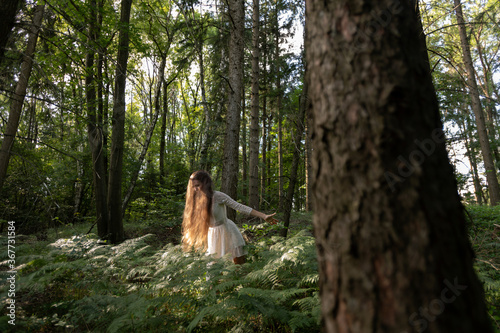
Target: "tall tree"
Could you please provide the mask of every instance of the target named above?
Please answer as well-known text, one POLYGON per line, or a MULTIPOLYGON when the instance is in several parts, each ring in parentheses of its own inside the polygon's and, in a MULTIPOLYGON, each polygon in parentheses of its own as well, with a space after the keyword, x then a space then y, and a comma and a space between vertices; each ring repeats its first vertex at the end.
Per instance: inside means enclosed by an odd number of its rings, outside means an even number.
POLYGON ((259 116, 260 112, 259 103, 259 48, 259 23, 260 19, 259 14, 259 0, 253 0, 252 33, 252 73, 251 96, 251 109, 249 157, 249 206, 257 210, 259 209, 259 137, 259 116))
POLYGON ((89 45, 86 56, 85 92, 86 96, 87 118, 87 129, 89 145, 91 151, 92 161, 93 179, 98 233, 99 237, 104 238, 108 235, 108 226, 107 183, 107 179, 106 152, 104 144, 105 133, 103 127, 102 117, 97 113, 98 104, 97 104, 95 72, 95 57, 98 37, 97 34, 98 29, 97 4, 95 0, 89 0, 88 37, 87 45, 89 45))
MULTIPOLYGON (((278 120, 278 196, 279 202, 278 206, 279 211, 283 211, 284 183, 283 139, 283 133, 282 124, 283 120, 282 103, 282 98, 283 94, 281 86, 280 51, 280 42, 281 38, 280 33, 280 25, 279 20, 280 2, 276 0, 273 26, 275 42, 274 45, 275 49, 274 60, 276 87, 276 112, 278 120)), ((295 159, 292 163, 292 172, 294 168, 295 159)))
POLYGON ((314 223, 318 254, 323 325, 325 332, 408 332, 414 330, 421 332, 492 332, 482 294, 482 289, 472 267, 472 254, 465 226, 465 220, 452 169, 448 160, 436 96, 432 83, 426 51, 421 39, 422 31, 417 13, 408 1, 306 0, 306 41, 307 77, 314 118, 313 135, 313 186, 315 205, 314 223))
MULTIPOLYGON (((228 106, 226 118, 226 131, 224 148, 222 180, 221 189, 230 196, 236 197, 237 193, 237 183, 239 167, 239 138, 241 103, 242 81, 241 73, 242 73, 243 60, 244 42, 243 38, 244 28, 244 1, 238 0, 228 0, 229 12, 230 37, 229 46, 229 87, 228 106)), ((228 212, 228 216, 234 217, 234 212, 228 212)))
POLYGON ((111 243, 117 243, 122 241, 124 236, 123 231, 122 208, 122 188, 123 160, 126 103, 125 102, 125 91, 128 59, 129 53, 129 25, 132 2, 132 0, 121 0, 121 11, 119 31, 119 38, 115 82, 115 90, 112 121, 112 135, 111 139, 108 194, 109 216, 108 232, 111 243))
POLYGON ((486 173, 486 177, 490 198, 490 205, 498 205, 500 202, 500 189, 495 166, 488 136, 486 124, 478 89, 471 55, 469 42, 467 36, 461 3, 461 0, 454 0, 455 8, 461 43, 463 58, 467 73, 467 83, 472 103, 472 107, 476 120, 477 127, 484 165, 486 173))
POLYGON ((123 200, 122 207, 122 215, 124 215, 127 207, 130 200, 139 176, 140 171, 145 158, 148 151, 149 146, 151 142, 158 118, 161 112, 160 101, 161 94, 162 90, 162 84, 166 84, 164 81, 164 75, 166 63, 166 53, 161 53, 161 62, 158 71, 158 77, 155 90, 153 106, 154 112, 151 118, 150 123, 147 129, 146 134, 145 142, 142 146, 142 150, 138 158, 138 166, 134 172, 132 176, 131 181, 123 200))
POLYGON ((33 23, 29 28, 28 40, 25 52, 22 59, 21 69, 18 81, 14 92, 11 97, 11 104, 6 128, 3 135, 3 140, 0 149, 0 190, 5 180, 9 163, 11 152, 17 132, 28 85, 32 70, 35 51, 43 17, 44 9, 44 5, 36 5, 33 18, 33 23))

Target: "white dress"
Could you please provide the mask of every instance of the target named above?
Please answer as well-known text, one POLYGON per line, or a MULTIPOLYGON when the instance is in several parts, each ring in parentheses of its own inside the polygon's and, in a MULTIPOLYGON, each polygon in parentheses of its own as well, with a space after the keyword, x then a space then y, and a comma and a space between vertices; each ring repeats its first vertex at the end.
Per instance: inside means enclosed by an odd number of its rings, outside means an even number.
POLYGON ((245 242, 238 228, 234 222, 227 218, 226 207, 227 206, 243 214, 250 215, 252 208, 241 204, 235 201, 230 197, 224 193, 215 190, 212 203, 212 214, 208 234, 208 247, 207 254, 214 254, 217 259, 231 252, 233 258, 242 256, 247 254, 247 252, 244 248, 245 242))

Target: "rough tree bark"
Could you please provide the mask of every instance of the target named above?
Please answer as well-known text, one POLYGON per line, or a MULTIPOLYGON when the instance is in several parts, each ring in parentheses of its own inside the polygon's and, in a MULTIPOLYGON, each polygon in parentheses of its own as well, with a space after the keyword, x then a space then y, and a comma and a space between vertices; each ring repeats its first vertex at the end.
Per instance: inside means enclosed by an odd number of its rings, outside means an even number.
POLYGON ((477 128, 486 175, 491 205, 498 205, 500 202, 500 189, 492 153, 488 136, 486 124, 479 95, 470 49, 470 47, 466 32, 464 19, 460 0, 454 0, 455 9, 461 42, 463 60, 467 71, 467 84, 472 103, 472 107, 476 120, 477 128))
POLYGON ((132 0, 122 0, 121 5, 121 12, 119 34, 119 38, 115 82, 115 90, 112 121, 112 135, 111 139, 108 192, 109 217, 108 230, 110 243, 118 243, 122 241, 124 237, 123 227, 122 206, 122 187, 123 162, 124 140, 125 113, 126 109, 125 96, 126 76, 129 51, 129 25, 132 2, 132 0))
MULTIPOLYGON (((243 38, 244 26, 244 1, 238 0, 228 0, 229 10, 230 37, 229 46, 229 87, 228 106, 226 118, 226 130, 223 163, 223 174, 221 187, 222 191, 236 199, 237 191, 237 185, 239 166, 239 136, 240 124, 241 102, 242 80, 243 52, 244 42, 243 38)), ((228 213, 228 217, 234 219, 235 212, 231 209, 228 213)))
POLYGON ((491 332, 481 287, 472 267, 473 256, 465 226, 465 220, 452 169, 448 160, 436 96, 432 83, 425 48, 419 37, 423 32, 415 11, 407 1, 381 0, 337 0, 328 1, 306 0, 306 46, 307 79, 313 112, 313 161, 314 223, 318 254, 323 330, 327 332, 491 332))
POLYGON ((24 52, 19 78, 14 92, 11 97, 11 104, 7 124, 3 136, 3 140, 0 149, 0 189, 1 189, 6 178, 8 166, 12 149, 19 125, 20 118, 26 94, 29 79, 31 75, 36 46, 44 12, 44 5, 37 5, 34 12, 33 23, 29 28, 29 35, 25 53, 24 52))

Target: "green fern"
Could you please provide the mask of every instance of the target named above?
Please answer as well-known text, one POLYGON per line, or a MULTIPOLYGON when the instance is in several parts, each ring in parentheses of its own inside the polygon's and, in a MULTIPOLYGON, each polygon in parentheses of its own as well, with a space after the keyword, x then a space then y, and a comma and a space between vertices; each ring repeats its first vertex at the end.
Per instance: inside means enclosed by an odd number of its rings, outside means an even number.
POLYGON ((289 239, 274 237, 249 246, 250 253, 247 263, 241 266, 233 264, 228 258, 216 259, 201 253, 184 253, 179 245, 168 244, 159 249, 151 246, 157 242, 152 234, 126 241, 116 246, 103 245, 95 235, 72 237, 58 240, 46 246, 44 253, 30 254, 17 258, 23 266, 19 271, 19 293, 23 298, 30 299, 42 297, 45 307, 36 310, 28 308, 22 325, 33 327, 60 328, 98 332, 149 331, 162 330, 171 332, 198 331, 207 332, 250 331, 293 332, 303 330, 318 331, 319 301, 316 295, 318 277, 313 237, 304 233, 299 233, 289 239))

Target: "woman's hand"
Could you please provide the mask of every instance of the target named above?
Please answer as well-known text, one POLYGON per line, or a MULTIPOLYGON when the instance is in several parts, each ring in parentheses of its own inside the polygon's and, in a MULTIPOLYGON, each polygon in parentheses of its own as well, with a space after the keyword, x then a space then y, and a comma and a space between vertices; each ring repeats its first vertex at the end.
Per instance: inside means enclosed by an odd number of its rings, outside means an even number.
POLYGON ((277 223, 279 221, 276 219, 272 217, 277 213, 274 213, 270 215, 265 215, 265 216, 264 220, 269 223, 273 225, 277 223))

